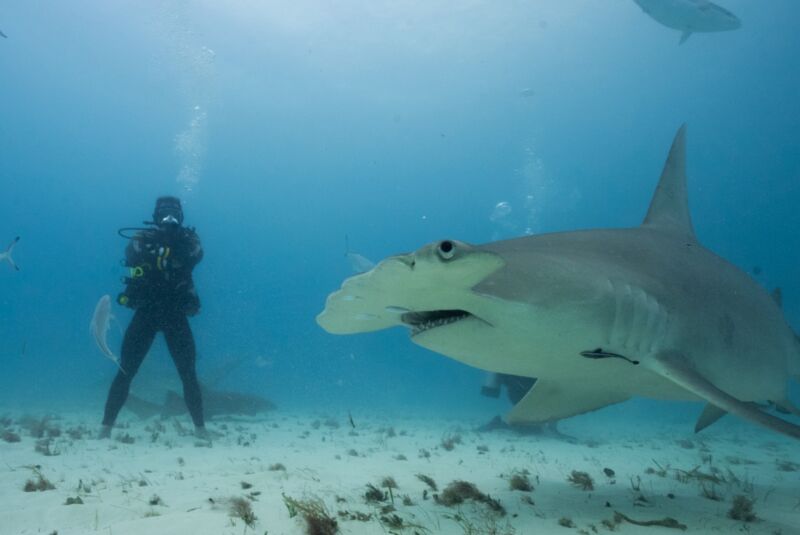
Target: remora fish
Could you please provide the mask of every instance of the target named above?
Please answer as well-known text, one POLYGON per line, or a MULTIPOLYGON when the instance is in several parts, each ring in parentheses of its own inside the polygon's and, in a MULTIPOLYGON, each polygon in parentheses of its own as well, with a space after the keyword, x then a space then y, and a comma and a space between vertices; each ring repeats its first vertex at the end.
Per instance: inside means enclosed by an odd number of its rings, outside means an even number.
POLYGON ((716 4, 707 0, 634 0, 639 7, 652 18, 663 25, 682 32, 679 44, 683 44, 694 32, 714 32, 735 30, 741 27, 741 21, 736 15, 716 4))
POLYGON ((96 344, 102 353, 116 364, 120 370, 124 372, 120 364, 119 358, 112 352, 107 343, 107 332, 110 326, 110 322, 113 316, 111 310, 111 297, 107 294, 101 297, 96 305, 92 319, 89 326, 96 344))
POLYGON ((766 400, 798 416, 800 412, 786 397, 789 378, 800 379, 800 341, 788 325, 778 304, 750 276, 699 244, 690 219, 685 177, 685 127, 679 128, 643 224, 628 229, 599 229, 538 235, 475 246, 452 240, 437 241, 411 253, 386 258, 369 272, 346 279, 340 290, 330 295, 317 321, 328 333, 351 334, 402 326, 409 328, 413 342, 470 365, 493 372, 538 378, 534 386, 507 416, 510 423, 550 421, 592 411, 637 396, 677 400, 703 400, 708 402, 695 430, 706 427, 727 412, 799 439, 800 427, 761 410, 757 404, 766 400))

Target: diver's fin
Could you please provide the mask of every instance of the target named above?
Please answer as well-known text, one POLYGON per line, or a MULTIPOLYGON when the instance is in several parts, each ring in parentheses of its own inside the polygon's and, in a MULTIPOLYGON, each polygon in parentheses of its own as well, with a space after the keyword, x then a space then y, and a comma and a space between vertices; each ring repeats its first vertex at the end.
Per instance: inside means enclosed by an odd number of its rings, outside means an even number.
POLYGON ((642 226, 665 231, 675 234, 688 241, 696 242, 696 238, 693 228, 689 210, 686 181, 686 125, 684 124, 678 130, 675 136, 658 184, 642 226))
POLYGON ((509 412, 506 416, 506 421, 510 424, 517 424, 552 421, 592 411, 613 404, 627 400, 631 396, 627 394, 605 389, 601 390, 592 388, 577 381, 538 379, 534 385, 522 399, 509 412))
POLYGON ((771 293, 772 298, 779 308, 782 308, 782 291, 780 287, 776 287, 771 293))
POLYGON ((685 43, 691 35, 693 33, 690 31, 683 31, 681 36, 680 38, 679 45, 681 45, 685 43))
POLYGON ((791 423, 760 410, 756 405, 739 400, 718 388, 692 368, 680 353, 660 353, 655 359, 657 365, 654 371, 714 405, 720 409, 744 419, 759 424, 775 431, 800 440, 800 426, 791 423))
POLYGON ((695 425, 695 433, 697 433, 708 427, 727 414, 724 410, 710 403, 707 403, 697 421, 695 425))

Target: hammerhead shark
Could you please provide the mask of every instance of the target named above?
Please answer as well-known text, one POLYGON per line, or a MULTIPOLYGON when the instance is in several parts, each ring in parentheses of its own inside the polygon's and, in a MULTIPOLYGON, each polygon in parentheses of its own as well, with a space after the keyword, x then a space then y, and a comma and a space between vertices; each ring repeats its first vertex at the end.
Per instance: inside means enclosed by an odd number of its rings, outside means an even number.
POLYGON ((11 267, 17 271, 20 269, 13 259, 12 254, 14 248, 21 238, 17 235, 4 252, 0 252, 0 262, 4 261, 8 263, 11 267))
POLYGON ((679 128, 643 223, 635 228, 582 230, 521 237, 477 246, 454 240, 436 241, 413 252, 389 257, 368 272, 344 280, 341 289, 331 294, 316 321, 331 334, 354 334, 405 325, 415 343, 462 362, 492 372, 539 378, 507 416, 509 423, 546 422, 592 411, 637 396, 671 400, 697 400, 707 402, 695 428, 698 432, 728 412, 786 435, 800 439, 800 426, 764 411, 761 404, 770 402, 784 412, 800 415, 800 411, 788 400, 788 380, 800 380, 800 341, 787 323, 778 303, 747 274, 701 245, 695 235, 688 206, 685 165, 686 125, 679 128))

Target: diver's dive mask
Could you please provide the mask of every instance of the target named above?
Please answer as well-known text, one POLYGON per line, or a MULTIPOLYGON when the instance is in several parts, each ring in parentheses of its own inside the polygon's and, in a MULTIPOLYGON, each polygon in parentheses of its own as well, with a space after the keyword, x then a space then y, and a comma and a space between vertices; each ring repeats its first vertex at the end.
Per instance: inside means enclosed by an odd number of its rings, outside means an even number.
POLYGON ((183 213, 180 201, 177 197, 165 196, 157 199, 153 215, 153 222, 160 227, 173 227, 180 226, 183 221, 183 213))
POLYGON ((166 215, 166 216, 161 219, 161 220, 156 223, 160 226, 176 225, 174 226, 180 225, 180 223, 176 217, 172 215, 166 215))

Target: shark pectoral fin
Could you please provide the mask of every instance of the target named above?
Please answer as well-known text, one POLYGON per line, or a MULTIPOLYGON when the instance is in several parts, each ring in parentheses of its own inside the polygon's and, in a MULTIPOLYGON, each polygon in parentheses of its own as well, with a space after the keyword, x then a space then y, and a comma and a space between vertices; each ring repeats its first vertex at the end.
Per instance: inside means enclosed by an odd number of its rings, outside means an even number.
POLYGON ((679 46, 686 42, 691 35, 693 33, 690 31, 683 31, 679 42, 679 46))
POLYGON ((575 381, 539 379, 523 398, 509 412, 506 417, 506 421, 510 424, 517 424, 552 421, 569 417, 592 411, 613 404, 627 400, 631 395, 606 389, 594 389, 583 384, 576 377, 575 381))
POLYGON ((695 428, 695 432, 697 433, 708 427, 727 414, 726 411, 710 403, 707 403, 696 423, 695 428))
POLYGON ((688 365, 682 354, 669 352, 658 355, 655 359, 658 365, 654 371, 714 405, 720 410, 730 413, 749 421, 756 423, 783 434, 800 439, 800 426, 791 423, 762 411, 754 404, 742 401, 730 395, 717 387, 688 365))

